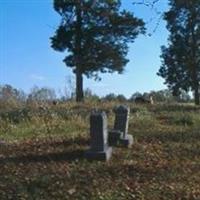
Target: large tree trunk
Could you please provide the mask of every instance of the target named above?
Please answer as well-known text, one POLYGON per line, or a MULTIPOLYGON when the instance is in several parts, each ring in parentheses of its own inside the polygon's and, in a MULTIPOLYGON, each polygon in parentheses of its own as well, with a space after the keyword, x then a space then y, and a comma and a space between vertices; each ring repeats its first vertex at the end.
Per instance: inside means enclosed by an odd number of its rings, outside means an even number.
POLYGON ((84 100, 83 87, 83 77, 82 73, 78 70, 77 69, 76 76, 76 101, 78 102, 82 102, 84 100))
POLYGON ((75 45, 76 69, 76 101, 79 102, 83 101, 84 100, 83 87, 83 74, 81 69, 82 61, 82 56, 81 58, 82 53, 81 48, 82 30, 81 31, 82 25, 81 1, 79 1, 81 0, 77 1, 76 10, 76 15, 77 19, 76 26, 76 38, 75 45))

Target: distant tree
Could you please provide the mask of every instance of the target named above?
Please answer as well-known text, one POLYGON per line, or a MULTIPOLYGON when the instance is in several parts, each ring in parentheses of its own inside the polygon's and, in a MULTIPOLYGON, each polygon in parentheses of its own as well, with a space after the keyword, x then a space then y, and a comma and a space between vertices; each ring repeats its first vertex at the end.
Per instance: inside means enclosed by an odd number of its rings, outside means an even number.
POLYGON ((121 0, 54 0, 54 9, 61 17, 61 22, 53 37, 51 37, 51 45, 53 49, 62 52, 67 51, 67 55, 64 60, 67 67, 71 67, 76 76, 76 101, 81 101, 84 99, 83 84, 83 75, 89 78, 94 77, 99 80, 98 72, 104 73, 107 72, 111 73, 114 72, 122 73, 127 62, 126 56, 128 51, 127 42, 133 42, 139 33, 144 33, 144 25, 143 21, 134 17, 132 13, 121 9, 121 0))
POLYGON ((189 94, 186 91, 182 90, 181 89, 179 95, 175 96, 174 97, 173 92, 168 89, 164 89, 162 90, 156 91, 144 92, 143 94, 138 92, 134 93, 130 98, 129 100, 131 101, 135 101, 135 99, 139 97, 139 99, 141 98, 148 101, 148 99, 149 101, 151 96, 153 100, 155 102, 190 102, 191 98, 189 94))
POLYGON ((132 101, 133 101, 138 97, 142 97, 142 94, 140 92, 136 92, 133 94, 132 95, 129 100, 132 101))
POLYGON ((99 96, 93 93, 91 89, 87 88, 84 90, 84 96, 87 100, 91 101, 95 101, 99 100, 99 96))
POLYGON ((105 97, 101 98, 106 101, 112 101, 116 100, 116 96, 117 97, 114 93, 109 93, 111 94, 107 94, 105 97))
POLYGON ((30 94, 28 96, 28 100, 41 101, 52 101, 56 99, 56 94, 54 90, 54 89, 49 88, 45 87, 40 88, 36 86, 32 88, 30 94))
POLYGON ((149 95, 152 96, 154 101, 157 102, 171 102, 175 101, 175 98, 172 93, 169 89, 165 89, 163 90, 155 91, 151 91, 149 95))
POLYGON ((26 94, 21 90, 15 88, 10 85, 6 84, 7 85, 0 85, 0 108, 4 109, 5 108, 12 108, 17 107, 24 104, 26 100, 26 94))
POLYGON ((6 84, 7 85, 1 85, 0 88, 0 99, 5 100, 9 99, 10 98, 15 98, 17 100, 24 100, 25 98, 25 94, 24 92, 19 90, 15 88, 10 85, 6 84))
POLYGON ((21 90, 19 90, 15 88, 10 85, 6 84, 7 85, 0 85, 0 100, 5 101, 7 101, 11 99, 19 102, 24 102, 26 98, 26 94, 21 90))
POLYGON ((125 96, 121 94, 120 94, 116 96, 116 98, 119 102, 123 102, 127 100, 125 96))
POLYGON ((91 97, 93 94, 91 89, 87 88, 84 90, 84 96, 87 97, 91 97))
POLYGON ((162 65, 159 70, 158 75, 164 78, 166 83, 175 96, 179 96, 182 90, 187 92, 191 90, 194 92, 195 105, 200 105, 200 0, 170 0, 170 10, 164 14, 164 18, 167 22, 167 27, 170 33, 168 47, 164 46, 162 48, 162 53, 161 57, 162 61, 162 65))
POLYGON ((149 94, 149 96, 152 96, 154 101, 157 102, 190 102, 191 98, 189 94, 185 91, 184 90, 180 90, 179 95, 175 96, 174 97, 173 92, 168 89, 164 89, 164 90, 155 91, 151 91, 149 94))
POLYGON ((148 92, 144 92, 142 96, 143 96, 144 99, 149 99, 150 95, 148 92))
POLYGON ((75 84, 74 77, 70 76, 68 76, 67 75, 66 80, 64 91, 66 99, 74 99, 75 89, 74 85, 75 87, 75 84))

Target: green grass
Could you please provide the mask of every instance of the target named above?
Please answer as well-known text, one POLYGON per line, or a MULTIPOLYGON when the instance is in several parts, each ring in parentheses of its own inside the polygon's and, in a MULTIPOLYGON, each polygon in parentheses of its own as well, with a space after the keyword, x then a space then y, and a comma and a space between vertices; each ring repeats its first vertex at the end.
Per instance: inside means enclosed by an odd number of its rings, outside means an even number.
POLYGON ((37 108, 26 108, 26 115, 20 115, 22 107, 18 110, 0 113, 0 139, 7 142, 0 145, 0 200, 15 199, 39 200, 46 199, 52 200, 63 199, 73 199, 112 200, 143 199, 155 200, 200 199, 200 107, 196 107, 191 105, 158 105, 138 106, 130 104, 131 110, 129 128, 129 133, 133 135, 135 142, 133 146, 129 149, 118 147, 113 147, 113 154, 111 159, 108 163, 100 162, 90 162, 84 159, 84 153, 89 147, 89 115, 93 108, 98 108, 106 111, 109 122, 109 128, 112 128, 114 117, 111 109, 117 104, 113 103, 93 103, 79 104, 71 103, 50 107, 46 111, 42 111, 37 108))

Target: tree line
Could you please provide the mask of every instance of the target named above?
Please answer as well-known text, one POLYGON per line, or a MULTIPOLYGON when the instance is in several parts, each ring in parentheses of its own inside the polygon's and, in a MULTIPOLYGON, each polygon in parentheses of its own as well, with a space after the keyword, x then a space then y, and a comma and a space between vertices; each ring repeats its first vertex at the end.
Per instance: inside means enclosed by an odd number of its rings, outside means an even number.
MULTIPOLYGON (((43 87, 39 87, 35 86, 31 89, 29 93, 26 93, 22 90, 13 87, 13 86, 9 85, 5 84, 7 85, 0 85, 0 108, 2 108, 6 105, 12 107, 17 107, 21 105, 25 105, 31 103, 51 103, 51 104, 55 102, 60 103, 68 101, 75 101, 75 90, 70 93, 62 95, 56 93, 56 92, 53 88, 43 87)), ((182 90, 181 95, 177 96, 179 97, 174 97, 171 91, 167 89, 156 91, 146 92, 142 93, 138 92, 133 93, 130 98, 125 97, 123 94, 117 94, 111 93, 101 97, 94 93, 88 88, 84 90, 85 99, 89 101, 112 101, 125 102, 129 101, 130 102, 134 102, 137 97, 143 97, 144 99, 148 99, 151 95, 156 103, 165 102, 165 103, 176 102, 191 102, 192 100, 191 96, 187 93, 182 90)))

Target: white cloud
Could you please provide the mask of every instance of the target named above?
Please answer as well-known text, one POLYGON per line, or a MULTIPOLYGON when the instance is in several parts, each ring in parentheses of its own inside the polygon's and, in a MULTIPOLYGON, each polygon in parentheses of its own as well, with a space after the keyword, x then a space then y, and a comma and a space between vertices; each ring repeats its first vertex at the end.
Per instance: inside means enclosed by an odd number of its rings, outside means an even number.
POLYGON ((101 83, 97 82, 99 83, 95 83, 91 86, 98 88, 102 88, 107 87, 110 85, 103 83, 101 83))
POLYGON ((92 88, 107 88, 109 85, 106 83, 101 82, 101 81, 87 80, 86 79, 85 84, 84 82, 86 89, 87 87, 92 88))
POLYGON ((47 79, 47 78, 41 75, 36 74, 32 74, 31 73, 30 78, 34 80, 43 81, 47 79))

